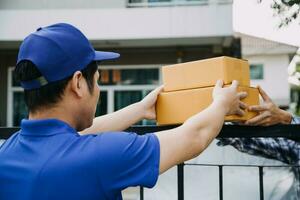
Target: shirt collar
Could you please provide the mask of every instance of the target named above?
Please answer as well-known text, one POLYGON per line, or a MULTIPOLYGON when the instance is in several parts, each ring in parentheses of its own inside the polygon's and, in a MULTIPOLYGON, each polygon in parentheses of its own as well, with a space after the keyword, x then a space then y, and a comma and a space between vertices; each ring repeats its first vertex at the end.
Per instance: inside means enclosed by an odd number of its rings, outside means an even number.
POLYGON ((66 123, 60 120, 56 119, 49 119, 35 120, 31 120, 23 119, 21 122, 21 132, 19 132, 23 135, 44 136, 48 136, 57 134, 64 133, 78 134, 75 129, 66 123))

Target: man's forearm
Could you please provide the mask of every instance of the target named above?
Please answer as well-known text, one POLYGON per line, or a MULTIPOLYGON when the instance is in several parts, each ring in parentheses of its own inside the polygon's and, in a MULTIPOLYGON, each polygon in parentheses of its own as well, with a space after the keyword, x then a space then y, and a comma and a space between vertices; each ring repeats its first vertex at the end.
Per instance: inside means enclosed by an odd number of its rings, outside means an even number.
MULTIPOLYGON (((226 114, 226 110, 221 104, 217 103, 213 103, 210 107, 210 108, 201 113, 198 114, 192 117, 185 122, 182 126, 182 127, 186 133, 191 134, 192 134, 192 138, 195 138, 202 144, 200 145, 204 150, 211 142, 219 133, 221 129, 224 122, 224 118, 226 114)), ((202 151, 201 149, 199 153, 202 151)))
POLYGON ((144 118, 144 110, 141 104, 139 103, 134 103, 122 109, 112 113, 97 117, 93 120, 93 125, 90 127, 81 132, 81 134, 94 133, 98 132, 115 131, 122 131, 126 129, 144 118))
POLYGON ((193 158, 201 153, 211 142, 218 134, 222 126, 224 121, 224 117, 226 113, 226 109, 222 105, 218 103, 213 103, 206 109, 187 120, 184 124, 177 128, 165 131, 154 133, 157 135, 160 142, 161 151, 160 166, 160 173, 162 173, 171 167, 177 164, 193 158))

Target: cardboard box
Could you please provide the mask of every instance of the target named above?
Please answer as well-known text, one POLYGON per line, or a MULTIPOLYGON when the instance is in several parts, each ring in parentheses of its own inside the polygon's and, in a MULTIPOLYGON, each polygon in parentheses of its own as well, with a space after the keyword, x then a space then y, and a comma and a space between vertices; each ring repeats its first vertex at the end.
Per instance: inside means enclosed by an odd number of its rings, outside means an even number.
MULTIPOLYGON (((190 117, 198 113, 206 108, 211 104, 212 100, 212 95, 213 87, 209 87, 205 88, 201 88, 188 90, 184 90, 171 92, 164 92, 159 95, 156 106, 157 122, 158 125, 162 125, 179 124, 183 123, 190 117)), ((238 89, 240 91, 246 91, 249 95, 242 101, 250 105, 259 105, 259 93, 257 88, 245 87, 240 86, 238 89)), ((256 112, 248 112, 242 117, 234 115, 228 116, 224 119, 227 121, 245 121, 252 118, 258 114, 256 112)))
POLYGON ((218 79, 222 79, 224 82, 224 84, 230 84, 234 80, 239 81, 239 86, 250 86, 250 77, 249 66, 248 61, 229 57, 222 56, 224 57, 219 57, 197 61, 165 66, 162 69, 162 75, 164 86, 164 91, 175 91, 179 90, 197 88, 214 86, 218 79))

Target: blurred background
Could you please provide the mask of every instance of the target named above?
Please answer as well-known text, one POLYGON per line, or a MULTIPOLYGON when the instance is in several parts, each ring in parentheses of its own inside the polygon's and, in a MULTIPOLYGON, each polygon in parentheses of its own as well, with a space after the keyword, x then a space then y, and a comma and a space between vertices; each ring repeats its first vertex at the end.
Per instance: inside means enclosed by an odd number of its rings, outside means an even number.
MULTIPOLYGON (((150 91, 161 84, 161 66, 225 55, 240 58, 246 59, 250 62, 251 82, 252 86, 260 85, 281 108, 288 109, 296 114, 300 114, 300 74, 300 53, 298 49, 300 45, 299 1, 263 0, 0 0, 0 126, 19 126, 21 119, 28 115, 23 99, 23 93, 21 87, 13 79, 13 69, 16 62, 19 45, 26 36, 40 27, 60 22, 71 23, 80 29, 88 38, 96 50, 114 51, 122 54, 118 61, 98 63, 101 71, 101 98, 99 102, 96 116, 112 112, 140 100, 150 91)), ((186 170, 186 179, 185 194, 186 199, 218 199, 217 175, 214 168, 192 168, 186 170)), ((225 199, 258 199, 258 193, 257 176, 251 176, 257 174, 257 170, 233 169, 224 172, 225 199), (235 192, 231 193, 233 187, 235 192)), ((277 162, 241 154, 230 147, 220 148, 214 143, 206 152, 191 162, 202 163, 267 163, 276 164, 277 162)), ((155 189, 145 191, 145 199, 176 199, 177 191, 176 168, 161 176, 155 189)), ((280 169, 270 169, 265 175, 269 182, 265 183, 266 187, 265 199, 278 199, 273 196, 275 190, 284 193, 292 186, 289 182, 291 175, 288 170, 280 169)), ((133 188, 124 192, 124 199, 138 199, 138 188, 133 188)), ((138 124, 153 124, 153 121, 143 121, 138 124)))

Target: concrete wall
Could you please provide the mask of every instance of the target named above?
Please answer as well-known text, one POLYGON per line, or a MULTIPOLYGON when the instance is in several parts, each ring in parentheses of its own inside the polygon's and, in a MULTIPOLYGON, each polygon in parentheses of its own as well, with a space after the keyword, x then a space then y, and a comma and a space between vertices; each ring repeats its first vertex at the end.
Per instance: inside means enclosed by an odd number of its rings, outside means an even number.
POLYGON ((284 106, 288 106, 290 99, 290 90, 288 82, 288 77, 287 68, 289 64, 289 58, 288 54, 277 54, 272 55, 259 55, 245 56, 244 58, 248 59, 250 64, 263 64, 264 68, 264 80, 251 80, 251 85, 253 86, 260 85, 275 102, 276 104, 284 106))
POLYGON ((0 3, 0 9, 3 10, 12 9, 21 10, 26 9, 24 10, 51 9, 78 9, 95 8, 99 9, 108 8, 124 8, 126 5, 127 0, 65 0, 61 1, 53 0, 1 0, 0 3))
POLYGON ((65 22, 73 24, 83 31, 90 40, 100 41, 103 40, 125 40, 172 38, 191 38, 214 37, 233 36, 232 19, 232 4, 214 4, 212 5, 192 6, 170 7, 144 8, 124 8, 102 9, 67 9, 15 10, 0 10, 0 22, 1 26, 0 41, 19 41, 23 40, 25 36, 34 31, 39 27, 59 22, 65 22))

